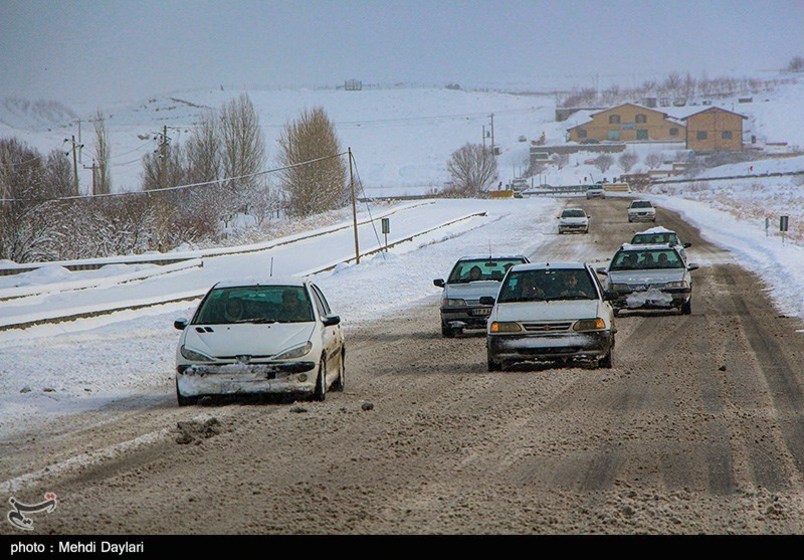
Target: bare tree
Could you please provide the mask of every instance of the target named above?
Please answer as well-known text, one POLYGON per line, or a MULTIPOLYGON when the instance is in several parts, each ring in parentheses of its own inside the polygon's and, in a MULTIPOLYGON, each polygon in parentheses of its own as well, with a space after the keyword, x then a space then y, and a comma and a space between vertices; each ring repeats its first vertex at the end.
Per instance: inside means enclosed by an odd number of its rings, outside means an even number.
POLYGON ((618 157, 618 162, 624 173, 628 173, 639 160, 639 156, 634 152, 625 151, 618 157))
POLYGON ((346 177, 346 164, 340 155, 341 149, 334 126, 322 107, 302 112, 299 119, 286 125, 279 139, 280 150, 279 161, 285 167, 293 166, 283 171, 280 176, 280 183, 287 196, 287 210, 290 215, 304 216, 337 208, 343 205, 347 200, 346 177), (323 158, 327 158, 305 166, 300 164, 323 158))
POLYGON ((47 189, 54 197, 63 197, 76 195, 73 173, 69 160, 61 150, 52 150, 47 159, 45 170, 45 181, 47 185, 47 189))
POLYGON ((594 164, 601 172, 605 172, 613 165, 614 161, 613 157, 608 154, 602 154, 594 159, 594 164))
POLYGON ((497 162, 490 149, 482 145, 468 143, 454 152, 447 164, 447 169, 451 176, 455 194, 461 196, 476 196, 490 185, 497 175, 497 162))
POLYGON ((559 170, 563 169, 569 162, 569 154, 562 153, 558 153, 551 156, 551 161, 557 168, 559 170))
POLYGON ((95 148, 97 167, 95 178, 94 177, 95 194, 108 194, 111 190, 110 159, 110 149, 107 130, 105 124, 105 119, 103 113, 99 110, 94 118, 95 140, 95 148))
POLYGON ((247 94, 243 94, 222 106, 220 116, 221 160, 223 176, 228 180, 224 183, 232 196, 232 204, 237 212, 248 212, 245 194, 259 185, 259 179, 255 174, 264 168, 266 153, 264 136, 260 127, 258 115, 247 94))
POLYGON ((658 154, 654 152, 655 153, 649 153, 645 158, 645 164, 651 169, 656 169, 661 165, 662 161, 662 157, 658 154))

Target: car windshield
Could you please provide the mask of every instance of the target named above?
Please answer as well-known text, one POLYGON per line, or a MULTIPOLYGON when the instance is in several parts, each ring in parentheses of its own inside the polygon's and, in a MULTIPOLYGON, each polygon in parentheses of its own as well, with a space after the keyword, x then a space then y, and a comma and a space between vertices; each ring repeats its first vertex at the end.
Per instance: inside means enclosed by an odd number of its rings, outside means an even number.
POLYGON ((678 268, 685 267, 675 250, 663 250, 659 249, 642 251, 634 250, 621 250, 616 254, 611 263, 609 270, 613 271, 622 270, 667 269, 678 268))
POLYGON ((306 289, 301 286, 273 285, 269 286, 248 286, 213 289, 202 303, 192 324, 270 323, 310 322, 314 320, 312 305, 306 289))
POLYGON ((670 232, 664 233, 639 233, 634 235, 630 243, 635 245, 658 244, 664 244, 677 245, 679 244, 677 234, 670 232))
POLYGON ((501 287, 498 299, 499 303, 564 300, 577 300, 598 299, 598 294, 586 269, 551 269, 543 269, 513 272, 507 276, 505 281, 501 287))
POLYGON ((562 212, 562 218, 582 218, 586 217, 585 212, 580 209, 567 209, 562 212))
POLYGON ((526 262, 521 258, 510 258, 498 259, 493 258, 489 259, 482 259, 462 260, 456 263, 449 276, 448 283, 467 283, 475 281, 486 280, 501 281, 508 269, 512 266, 526 262))
POLYGON ((652 208, 652 206, 651 202, 647 201, 635 201, 631 203, 631 208, 652 208))

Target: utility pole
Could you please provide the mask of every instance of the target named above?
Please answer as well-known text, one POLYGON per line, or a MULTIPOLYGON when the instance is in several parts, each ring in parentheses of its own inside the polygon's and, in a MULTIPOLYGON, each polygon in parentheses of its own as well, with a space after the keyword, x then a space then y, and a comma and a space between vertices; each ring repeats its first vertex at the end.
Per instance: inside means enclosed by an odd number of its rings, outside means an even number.
POLYGON ((165 171, 168 140, 167 139, 167 126, 165 125, 161 134, 157 134, 159 141, 159 145, 157 150, 158 154, 158 161, 159 159, 157 170, 158 175, 157 180, 159 190, 167 186, 164 184, 166 172, 165 171))
POLYGON ((79 161, 83 166, 82 157, 82 152, 81 148, 84 146, 81 143, 82 140, 81 135, 81 120, 79 117, 78 122, 78 134, 79 152, 78 157, 79 161))
POLYGON ((485 151, 486 145, 486 128, 484 124, 482 127, 482 143, 484 151, 485 151))
POLYGON ((92 173, 92 188, 91 193, 94 197, 97 193, 97 171, 99 167, 93 158, 92 167, 82 166, 86 169, 91 169, 92 173))
POLYGON ((349 146, 348 151, 350 182, 352 197, 353 220, 355 247, 355 254, 356 264, 360 263, 359 243, 358 236, 358 230, 356 212, 356 199, 353 174, 352 155, 351 149, 349 146))
POLYGON ((78 169, 77 164, 77 153, 75 136, 73 135, 71 136, 72 142, 73 168, 74 174, 74 189, 76 195, 80 194, 79 189, 78 169))
POLYGON ((494 116, 492 112, 490 116, 491 122, 491 151, 493 156, 497 155, 496 154, 495 151, 494 130, 494 116))

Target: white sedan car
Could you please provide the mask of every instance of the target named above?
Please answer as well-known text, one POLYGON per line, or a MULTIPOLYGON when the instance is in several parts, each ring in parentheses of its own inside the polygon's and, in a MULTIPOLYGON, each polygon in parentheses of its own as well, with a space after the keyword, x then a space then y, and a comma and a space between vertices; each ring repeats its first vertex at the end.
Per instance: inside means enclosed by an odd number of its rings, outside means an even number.
POLYGON ((316 400, 324 400, 328 389, 343 390, 345 381, 345 345, 339 317, 333 314, 321 290, 310 281, 296 279, 284 280, 272 279, 250 282, 221 282, 212 287, 200 303, 192 318, 175 320, 174 327, 182 331, 176 353, 176 389, 179 406, 194 404, 200 396, 230 394, 297 393, 311 396, 316 400))
POLYGON ((587 361, 604 368, 611 368, 615 332, 613 307, 604 299, 603 290, 595 274, 588 264, 576 262, 565 263, 555 262, 517 265, 511 268, 502 283, 497 298, 482 298, 481 303, 494 304, 487 326, 487 354, 489 371, 498 371, 510 364, 521 362, 554 362, 587 361))
POLYGON ((628 218, 628 222, 636 222, 645 221, 656 222, 656 211, 652 204, 649 200, 633 200, 631 203, 627 211, 628 218))

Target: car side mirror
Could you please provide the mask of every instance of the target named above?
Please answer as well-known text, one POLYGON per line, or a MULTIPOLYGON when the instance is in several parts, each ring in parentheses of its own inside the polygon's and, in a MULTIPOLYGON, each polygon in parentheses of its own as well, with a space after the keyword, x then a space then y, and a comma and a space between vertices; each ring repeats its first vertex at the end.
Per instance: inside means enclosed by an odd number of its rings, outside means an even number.
POLYGON ((687 266, 687 270, 689 271, 693 271, 698 269, 699 267, 699 265, 695 263, 691 263, 687 266))
POLYGON ((601 267, 594 270, 599 274, 606 276, 607 274, 607 272, 605 267, 601 267))
POLYGON ((181 318, 174 320, 174 321, 173 325, 175 329, 180 330, 184 330, 187 326, 189 321, 185 318, 181 318))
POLYGON ((692 243, 686 242, 688 243, 683 243, 683 247, 686 248, 687 248, 691 247, 692 243))
POLYGON ((434 278, 433 283, 436 287, 441 287, 442 289, 445 285, 445 283, 443 279, 435 279, 434 278))
POLYGON ((335 326, 339 324, 340 324, 341 320, 339 316, 335 315, 332 315, 324 317, 322 321, 324 326, 328 327, 331 326, 335 326))
POLYGON ((495 298, 490 296, 483 296, 479 299, 479 303, 482 305, 494 305, 495 303, 495 298))

